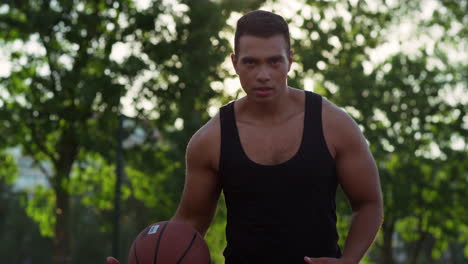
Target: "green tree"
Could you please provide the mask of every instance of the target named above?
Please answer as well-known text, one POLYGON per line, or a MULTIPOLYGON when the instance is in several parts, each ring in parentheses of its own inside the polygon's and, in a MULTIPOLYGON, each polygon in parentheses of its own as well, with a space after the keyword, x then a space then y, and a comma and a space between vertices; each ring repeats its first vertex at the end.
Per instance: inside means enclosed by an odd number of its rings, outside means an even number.
POLYGON ((50 247, 47 246, 47 238, 41 237, 38 228, 31 219, 27 217, 23 208, 24 201, 26 200, 26 193, 16 190, 13 184, 17 178, 19 171, 13 156, 5 152, 0 151, 0 244, 0 261, 10 263, 21 263, 33 260, 42 263, 46 263, 50 262, 50 247))
MULTIPOLYGON (((206 109, 213 99, 225 104, 230 98, 210 87, 212 83, 232 76, 220 66, 230 52, 228 41, 220 32, 232 30, 225 21, 235 11, 243 12, 261 7, 265 1, 255 0, 231 1, 204 1, 186 0, 175 2, 152 0, 147 8, 135 8, 132 1, 64 1, 23 0, 6 2, 0 6, 0 41, 3 50, 11 50, 12 70, 8 77, 0 79, 0 132, 5 140, 0 143, 0 149, 20 145, 24 154, 33 157, 36 165, 49 178, 49 185, 35 188, 33 198, 25 204, 26 212, 39 223, 42 235, 54 236, 53 263, 65 263, 72 256, 75 263, 90 262, 104 254, 109 245, 93 249, 87 241, 93 237, 103 245, 108 237, 112 209, 115 136, 120 100, 131 88, 136 115, 125 122, 127 137, 142 132, 143 141, 126 148, 126 176, 123 189, 124 199, 123 227, 125 235, 120 247, 127 250, 134 236, 150 222, 166 220, 173 215, 184 181, 184 151, 190 136, 210 118, 206 109), (110 58, 117 45, 129 45, 133 50, 118 63, 110 58), (33 52, 17 47, 28 41, 38 50, 33 52), (71 215, 72 234, 78 234, 71 245, 69 229, 71 215)), ((313 80, 315 90, 346 109, 361 126, 379 165, 385 202, 386 218, 381 234, 368 259, 387 264, 395 263, 395 236, 404 246, 403 253, 411 264, 438 260, 442 252, 452 252, 462 247, 467 251, 468 217, 463 207, 466 185, 466 109, 462 101, 449 102, 440 98, 455 88, 466 90, 466 62, 453 63, 448 57, 446 47, 441 44, 431 50, 422 48, 416 56, 401 52, 376 65, 369 64, 369 51, 385 43, 388 29, 421 8, 421 1, 402 1, 392 4, 388 1, 374 1, 375 8, 370 1, 303 1, 305 7, 291 21, 303 21, 299 27, 306 37, 293 42, 298 66, 293 72, 290 85, 303 88, 307 80, 313 80)), ((432 19, 423 22, 420 27, 440 26, 445 33, 442 43, 454 45, 463 41, 457 34, 450 34, 455 23, 461 24, 460 35, 466 34, 466 1, 441 1, 432 19)), ((206 238, 215 261, 221 262, 224 243, 225 209, 221 198, 218 214, 206 238)), ((339 199, 340 235, 346 234, 349 208, 344 199, 339 199)), ((1 162, 0 172, 10 168, 1 162)), ((8 201, 17 199, 10 195, 8 201)))
MULTIPOLYGON (((448 102, 443 99, 444 94, 450 94, 460 87, 466 91, 466 63, 455 64, 447 59, 447 49, 436 46, 433 54, 426 53, 427 47, 423 47, 416 55, 401 53, 394 55, 379 65, 371 65, 368 51, 383 44, 389 27, 410 16, 416 16, 421 5, 420 1, 411 1, 406 4, 390 6, 383 1, 377 4, 378 8, 372 8, 363 1, 353 3, 349 1, 320 2, 310 1, 316 12, 310 19, 304 19, 303 27, 309 37, 294 45, 304 71, 296 73, 300 80, 309 77, 315 81, 315 89, 349 112, 360 125, 369 142, 380 169, 385 207, 385 220, 377 246, 382 252, 373 254, 379 263, 394 263, 394 238, 396 233, 405 244, 408 263, 417 263, 423 244, 432 239, 436 241, 431 247, 432 258, 438 259, 451 241, 463 241, 467 216, 459 200, 466 195, 460 191, 466 188, 466 159, 462 158, 467 149, 462 135, 466 132, 466 106, 462 101, 448 102), (453 147, 454 140, 462 141, 462 147, 453 147), (444 67, 433 67, 434 60, 439 61, 444 67), (337 15, 344 10, 349 16, 337 15)), ((455 15, 446 17, 442 21, 435 19, 429 23, 443 24, 447 38, 458 40, 448 34, 451 23, 467 19, 457 11, 467 5, 444 2, 439 2, 443 6, 450 6, 455 15)), ((348 206, 341 202, 340 211, 346 213, 348 206)), ((421 34, 429 34, 427 28, 421 34)))
POLYGON ((111 60, 110 56, 114 44, 124 38, 123 30, 120 25, 125 18, 124 14, 133 8, 130 1, 49 1, 32 0, 28 1, 4 1, 1 7, 3 11, 0 15, 0 40, 5 49, 10 47, 12 68, 8 77, 0 79, 1 92, 0 97, 0 130, 7 146, 21 146, 23 153, 32 157, 49 181, 50 188, 42 187, 36 189, 33 200, 28 202, 27 213, 41 224, 41 232, 45 235, 53 236, 53 263, 70 263, 70 234, 69 230, 70 214, 71 170, 80 152, 85 150, 111 153, 108 146, 114 146, 112 138, 116 125, 116 113, 119 107, 120 96, 125 94, 126 87, 118 78, 125 75, 134 76, 139 64, 137 59, 130 57, 126 63, 125 69, 111 60), (31 52, 17 47, 26 42, 33 43, 36 50, 31 52), (40 207, 48 209, 44 212, 40 207))
MULTIPOLYGON (((0 154, 0 189, 1 193, 0 197, 1 201, 0 206, 0 226, 3 227, 6 220, 8 209, 7 205, 9 196, 11 193, 11 188, 8 187, 13 183, 17 176, 18 172, 16 164, 12 156, 2 151, 0 154)), ((3 229, 1 229, 0 234, 3 233, 3 229)))
MULTIPOLYGON (((216 95, 209 86, 212 81, 220 78, 216 70, 229 52, 227 41, 218 35, 225 26, 225 19, 233 9, 252 8, 262 1, 244 1, 238 6, 231 2, 183 1, 179 6, 182 10, 155 0, 144 10, 136 10, 130 1, 31 1, 9 1, 2 5, 0 41, 11 50, 12 71, 8 77, 1 80, 2 91, 0 101, 0 129, 8 138, 7 146, 21 146, 24 154, 33 157, 37 166, 49 179, 50 187, 36 187, 33 200, 27 202, 27 213, 40 224, 42 235, 54 236, 54 263, 69 263, 72 255, 69 230, 72 201, 78 201, 88 208, 103 211, 110 210, 113 196, 111 175, 113 168, 109 163, 113 158, 113 137, 116 127, 116 118, 120 99, 140 76, 138 72, 145 67, 157 76, 144 84, 137 95, 156 101, 150 113, 137 108, 138 115, 135 120, 148 120, 156 126, 142 126, 148 134, 161 133, 163 138, 154 143, 151 136, 127 152, 127 173, 134 197, 143 201, 148 208, 158 208, 147 216, 153 221, 164 220, 172 216, 183 185, 184 149, 190 135, 209 118, 206 111, 206 101, 216 95), (120 65, 110 58, 114 46, 123 42, 137 48, 120 65), (10 43, 23 43, 28 41, 34 43, 40 51, 32 52, 19 49, 10 43), (183 130, 174 128, 176 118, 183 121, 183 130), (171 18, 175 23, 174 31, 166 20, 171 18)), ((142 218, 138 218, 140 226, 149 224, 142 218)), ((78 203, 74 208, 82 207, 78 203)))

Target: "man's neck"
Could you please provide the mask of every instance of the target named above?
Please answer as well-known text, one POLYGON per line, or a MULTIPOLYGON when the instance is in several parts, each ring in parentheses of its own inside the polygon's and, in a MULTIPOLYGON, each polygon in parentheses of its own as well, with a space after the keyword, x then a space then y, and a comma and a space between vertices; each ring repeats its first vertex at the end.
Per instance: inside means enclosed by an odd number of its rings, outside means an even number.
POLYGON ((249 122, 262 123, 266 125, 272 125, 280 123, 284 121, 291 113, 296 112, 297 106, 294 102, 296 101, 298 91, 287 86, 283 93, 279 94, 272 100, 270 100, 263 102, 254 101, 247 97, 242 98, 240 103, 237 108, 239 114, 242 120, 249 122))

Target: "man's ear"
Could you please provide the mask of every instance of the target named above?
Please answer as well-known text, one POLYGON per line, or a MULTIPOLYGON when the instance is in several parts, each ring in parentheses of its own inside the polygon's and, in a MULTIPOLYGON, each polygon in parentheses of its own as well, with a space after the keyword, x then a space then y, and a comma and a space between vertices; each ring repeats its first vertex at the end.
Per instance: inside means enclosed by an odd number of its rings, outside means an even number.
POLYGON ((288 72, 291 68, 291 67, 293 60, 294 53, 292 49, 290 49, 288 55, 288 72))
POLYGON ((231 53, 231 60, 234 68, 236 72, 236 74, 238 74, 237 67, 237 61, 238 63, 237 59, 237 55, 233 53, 232 55, 231 53))

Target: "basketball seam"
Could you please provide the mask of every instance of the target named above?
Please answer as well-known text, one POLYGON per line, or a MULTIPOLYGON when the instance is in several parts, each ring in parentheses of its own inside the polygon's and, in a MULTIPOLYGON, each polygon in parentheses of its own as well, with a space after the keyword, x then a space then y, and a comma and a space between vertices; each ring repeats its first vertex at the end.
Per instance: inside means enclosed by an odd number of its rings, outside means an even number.
POLYGON ((181 262, 188 252, 193 245, 197 235, 196 231, 189 245, 181 257, 177 262, 177 264, 180 264, 181 262))
POLYGON ((153 264, 156 264, 157 263, 157 259, 159 247, 161 239, 166 228, 169 223, 170 222, 166 222, 163 227, 157 241, 155 249, 155 253, 154 257, 153 264))
POLYGON ((137 242, 135 239, 134 244, 134 254, 136 262, 136 264, 139 264, 139 262, 136 247, 137 249, 137 242))

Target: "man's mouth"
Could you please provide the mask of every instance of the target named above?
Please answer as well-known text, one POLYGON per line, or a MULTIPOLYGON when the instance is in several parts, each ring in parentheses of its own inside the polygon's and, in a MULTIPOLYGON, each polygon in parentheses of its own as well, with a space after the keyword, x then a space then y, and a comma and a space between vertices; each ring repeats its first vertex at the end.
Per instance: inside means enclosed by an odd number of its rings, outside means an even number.
POLYGON ((256 94, 256 95, 261 96, 265 96, 269 95, 272 91, 273 89, 270 87, 256 87, 258 88, 254 88, 254 90, 256 94))

